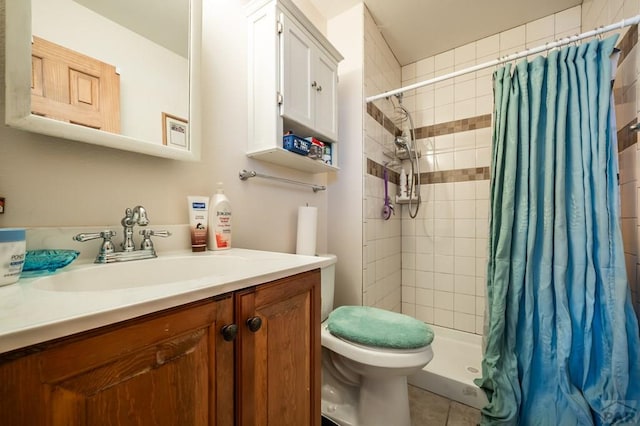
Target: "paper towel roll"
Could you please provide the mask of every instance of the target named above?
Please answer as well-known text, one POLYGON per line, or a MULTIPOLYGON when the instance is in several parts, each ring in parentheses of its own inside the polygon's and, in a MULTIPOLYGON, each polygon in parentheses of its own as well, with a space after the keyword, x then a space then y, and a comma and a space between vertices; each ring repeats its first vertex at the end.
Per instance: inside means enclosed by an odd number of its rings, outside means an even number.
POLYGON ((304 206, 300 206, 298 210, 297 241, 296 254, 307 255, 316 255, 317 214, 317 207, 304 206))

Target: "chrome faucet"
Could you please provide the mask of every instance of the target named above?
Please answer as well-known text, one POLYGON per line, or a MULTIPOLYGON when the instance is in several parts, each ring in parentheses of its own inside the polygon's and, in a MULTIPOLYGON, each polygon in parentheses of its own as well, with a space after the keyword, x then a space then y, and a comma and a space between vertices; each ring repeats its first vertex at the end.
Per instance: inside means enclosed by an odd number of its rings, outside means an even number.
POLYGON ((124 239, 121 245, 124 252, 131 252, 135 250, 135 246, 133 240, 133 229, 134 225, 147 226, 149 222, 145 208, 139 205, 132 209, 128 207, 125 211, 125 217, 121 221, 123 228, 124 239))
POLYGON ((139 249, 136 249, 133 237, 133 229, 135 225, 146 227, 149 223, 149 221, 146 210, 143 206, 138 205, 132 209, 128 207, 125 211, 125 216, 121 221, 123 228, 124 238, 121 244, 122 251, 116 251, 111 238, 117 234, 114 231, 108 230, 96 233, 82 233, 72 237, 76 241, 83 242, 99 238, 104 238, 94 263, 108 263, 153 258, 158 257, 150 236, 169 237, 171 233, 165 230, 157 231, 145 229, 138 232, 144 237, 139 249))

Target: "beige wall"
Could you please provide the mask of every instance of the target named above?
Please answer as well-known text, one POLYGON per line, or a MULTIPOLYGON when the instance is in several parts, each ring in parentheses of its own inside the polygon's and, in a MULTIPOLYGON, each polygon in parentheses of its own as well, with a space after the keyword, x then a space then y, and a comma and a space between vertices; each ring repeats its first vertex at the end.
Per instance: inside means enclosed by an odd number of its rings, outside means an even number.
POLYGON ((346 59, 339 66, 339 75, 338 98, 339 106, 340 172, 329 178, 328 245, 329 252, 337 254, 335 301, 334 305, 361 305, 363 298, 363 255, 362 248, 363 226, 363 106, 363 5, 360 3, 327 22, 327 34, 329 39, 346 59))
MULTIPOLYGON (((204 1, 202 76, 203 141, 202 161, 195 163, 173 161, 34 134, 0 126, 0 196, 6 198, 6 213, 0 216, 0 227, 50 227, 81 226, 98 227, 119 222, 125 208, 141 204, 148 209, 152 225, 187 224, 186 196, 193 194, 212 194, 218 181, 223 181, 233 207, 234 246, 286 252, 295 252, 297 206, 308 204, 319 207, 318 251, 323 252, 327 250, 327 193, 257 179, 242 183, 238 178, 238 171, 245 168, 286 178, 324 184, 327 175, 310 175, 250 159, 245 156, 247 119, 246 48, 244 1, 223 0, 215 2, 204 1)), ((4 48, 0 60, 0 79, 4 80, 4 48)), ((4 24, 5 0, 0 0, 1 20, 4 24)), ((4 102, 0 102, 0 112, 4 117, 4 102)), ((4 100, 4 89, 0 94, 4 100)))

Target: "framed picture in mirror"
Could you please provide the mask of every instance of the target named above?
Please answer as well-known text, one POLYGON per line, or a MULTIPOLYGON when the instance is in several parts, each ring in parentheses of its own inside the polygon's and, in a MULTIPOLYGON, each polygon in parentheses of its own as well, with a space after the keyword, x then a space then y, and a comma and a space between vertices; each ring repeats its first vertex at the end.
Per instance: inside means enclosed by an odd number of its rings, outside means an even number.
POLYGON ((188 135, 189 131, 188 120, 163 112, 162 117, 163 144, 167 146, 189 150, 188 135))

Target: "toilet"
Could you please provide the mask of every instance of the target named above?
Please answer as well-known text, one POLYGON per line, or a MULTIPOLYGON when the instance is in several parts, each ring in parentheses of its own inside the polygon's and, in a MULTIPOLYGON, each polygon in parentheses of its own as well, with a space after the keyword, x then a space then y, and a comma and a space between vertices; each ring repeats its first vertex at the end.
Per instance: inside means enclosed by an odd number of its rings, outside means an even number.
POLYGON ((341 306, 333 311, 333 301, 335 281, 335 255, 323 255, 334 260, 332 264, 321 269, 321 289, 322 317, 321 334, 322 356, 322 416, 341 426, 410 426, 407 377, 421 369, 434 357, 430 344, 433 338, 433 332, 425 323, 408 316, 371 307, 357 306, 341 306))

